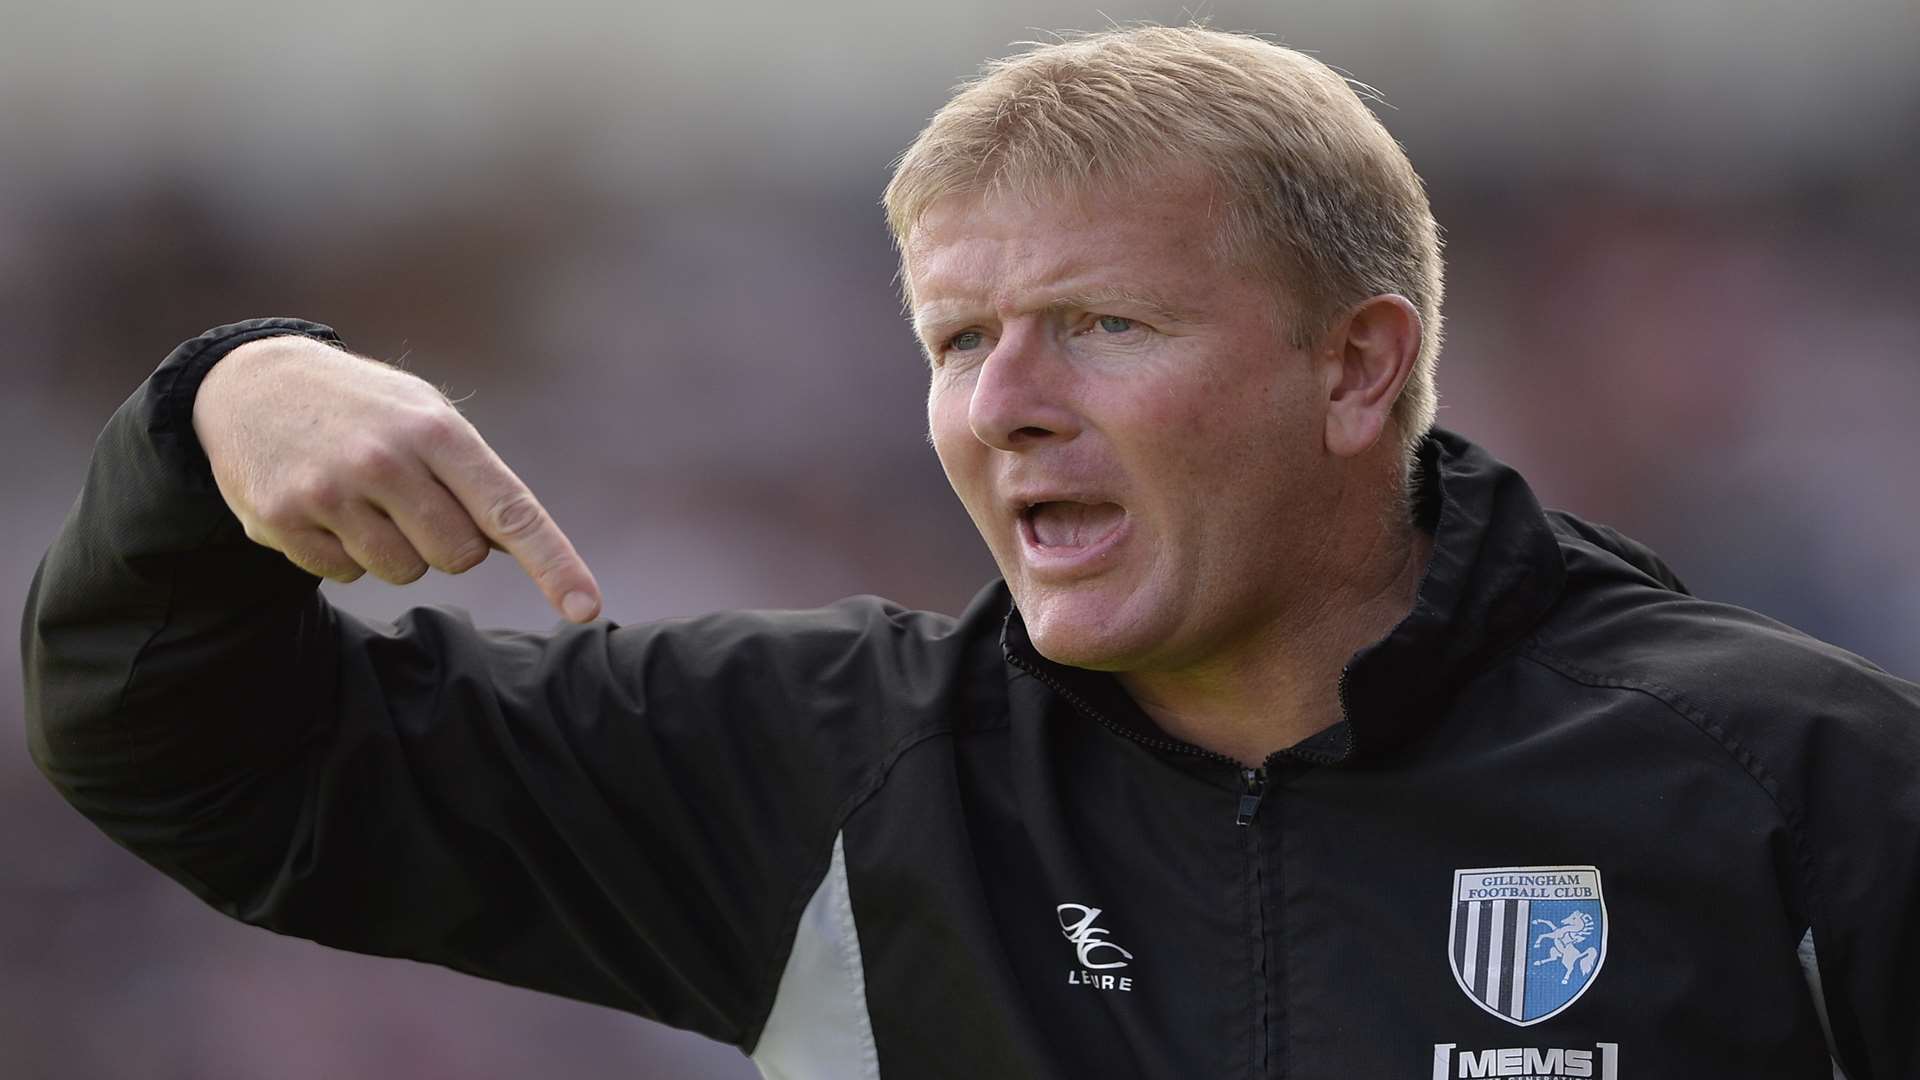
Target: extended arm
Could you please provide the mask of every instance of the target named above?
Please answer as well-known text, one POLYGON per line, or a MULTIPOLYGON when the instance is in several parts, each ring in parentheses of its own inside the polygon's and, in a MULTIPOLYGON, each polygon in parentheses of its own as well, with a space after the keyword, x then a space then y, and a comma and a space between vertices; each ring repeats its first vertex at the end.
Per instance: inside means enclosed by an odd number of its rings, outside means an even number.
MULTIPOLYGON (((29 741, 36 761, 65 796, 113 837, 235 918, 358 951, 409 957, 640 1013, 738 1044, 754 1039, 779 975, 793 915, 830 855, 835 816, 869 756, 863 713, 815 672, 866 680, 876 645, 898 635, 889 613, 869 603, 785 616, 732 615, 626 629, 601 621, 548 635, 477 630, 457 611, 418 608, 394 626, 365 623, 328 605, 314 576, 249 536, 193 438, 191 385, 218 355, 242 343, 292 332, 329 338, 325 327, 277 319, 222 328, 179 348, 102 431, 83 491, 35 578, 22 625, 29 741)), ((553 598, 574 568, 537 558, 530 569, 553 598)))

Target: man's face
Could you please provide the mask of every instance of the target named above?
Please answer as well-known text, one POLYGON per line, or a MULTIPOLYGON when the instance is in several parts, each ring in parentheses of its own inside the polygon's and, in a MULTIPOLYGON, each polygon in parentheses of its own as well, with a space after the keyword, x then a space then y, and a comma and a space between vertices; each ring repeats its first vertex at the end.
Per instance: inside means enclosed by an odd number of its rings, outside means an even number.
POLYGON ((1271 282, 1218 256, 1204 188, 1172 183, 1127 194, 1030 203, 1013 197, 954 197, 935 205, 909 237, 905 259, 916 329, 933 362, 928 404, 931 438, 948 478, 990 548, 1040 653, 1058 662, 1107 670, 1182 670, 1228 655, 1270 627, 1297 600, 1299 571, 1313 565, 1333 490, 1323 436, 1327 389, 1306 351, 1289 348, 1271 282))

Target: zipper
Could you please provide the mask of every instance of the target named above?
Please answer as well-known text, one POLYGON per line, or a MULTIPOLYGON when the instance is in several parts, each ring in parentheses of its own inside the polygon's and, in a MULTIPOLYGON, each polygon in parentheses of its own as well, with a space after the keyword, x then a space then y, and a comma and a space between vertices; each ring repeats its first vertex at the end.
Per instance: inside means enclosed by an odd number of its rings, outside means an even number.
MULTIPOLYGON (((1251 829, 1265 794, 1269 779, 1267 765, 1282 755, 1317 763, 1330 763, 1338 758, 1311 751, 1280 750, 1270 755, 1258 768, 1250 768, 1228 756, 1183 742, 1148 735, 1116 722, 1058 680, 1017 655, 1009 648, 1002 648, 1005 659, 1063 697, 1078 710, 1112 732, 1147 747, 1229 764, 1238 771, 1244 786, 1236 806, 1235 825, 1250 829, 1245 833, 1250 862, 1256 980, 1260 988, 1255 1027, 1254 1068, 1256 1075, 1265 1076, 1271 1064, 1268 1045, 1273 1005, 1270 995, 1272 973, 1267 970, 1266 953, 1269 930, 1265 923, 1264 902, 1267 887, 1258 837, 1251 829)), ((1338 701, 1342 722, 1347 725, 1348 753, 1352 750, 1353 737, 1347 709, 1348 668, 1343 665, 1338 686, 1338 701)))
POLYGON ((1239 800, 1235 824, 1242 827, 1250 826, 1264 796, 1267 780, 1267 771, 1263 766, 1257 769, 1251 768, 1242 768, 1242 776, 1245 788, 1239 800))
MULTIPOLYGON (((1059 694, 1080 711, 1113 733, 1147 747, 1168 752, 1185 754, 1229 765, 1239 771, 1246 786, 1236 805, 1235 823, 1239 826, 1250 826, 1264 796, 1267 777, 1267 766, 1275 757, 1286 756, 1318 764, 1330 764, 1340 759, 1336 756, 1289 748, 1272 753, 1258 769, 1249 769, 1237 759, 1186 743, 1148 735, 1113 721, 1081 696, 1050 675, 1014 653, 1012 649, 1003 647, 1004 659, 1059 694)), ((1353 735, 1347 707, 1348 667, 1342 667, 1337 690, 1341 721, 1347 726, 1348 753, 1352 750, 1353 735)))
POLYGON ((1348 689, 1351 664, 1343 664, 1337 684, 1337 702, 1340 713, 1341 721, 1345 727, 1346 739, 1345 755, 1350 756, 1355 748, 1355 738, 1348 705, 1348 689))
MULTIPOLYGON (((1248 861, 1249 906, 1252 919, 1252 945, 1255 991, 1252 1057, 1252 1075, 1263 1078, 1269 1076, 1271 1069, 1270 1041, 1274 1024, 1276 974, 1269 965, 1269 939, 1274 930, 1267 925, 1265 903, 1270 887, 1258 830, 1248 827, 1243 833, 1248 861)), ((1265 786, 1265 768, 1244 770, 1250 793, 1242 796, 1238 824, 1249 827, 1265 786)))

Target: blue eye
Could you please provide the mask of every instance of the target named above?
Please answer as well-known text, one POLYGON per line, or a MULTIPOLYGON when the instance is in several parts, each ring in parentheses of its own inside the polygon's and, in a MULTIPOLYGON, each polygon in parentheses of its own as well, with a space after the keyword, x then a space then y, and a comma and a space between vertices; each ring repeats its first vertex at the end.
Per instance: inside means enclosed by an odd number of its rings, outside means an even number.
POLYGON ((969 330, 955 335, 948 343, 948 348, 961 351, 967 351, 978 347, 984 338, 980 331, 969 330))
POLYGON ((1108 315, 1100 317, 1097 321, 1097 325, 1105 332, 1115 334, 1123 333, 1133 328, 1135 324, 1133 320, 1121 317, 1108 315))

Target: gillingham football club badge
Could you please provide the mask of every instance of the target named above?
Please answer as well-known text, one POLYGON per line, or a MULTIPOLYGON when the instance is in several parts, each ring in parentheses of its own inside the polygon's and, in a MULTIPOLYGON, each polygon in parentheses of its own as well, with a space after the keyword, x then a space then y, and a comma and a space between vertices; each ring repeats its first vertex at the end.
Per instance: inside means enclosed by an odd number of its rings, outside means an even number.
POLYGON ((1596 980, 1607 955, 1608 923, 1599 870, 1592 866, 1539 866, 1455 870, 1453 883, 1449 959, 1457 984, 1478 1007, 1514 1025, 1527 1026, 1546 1020, 1569 1008, 1596 980))

